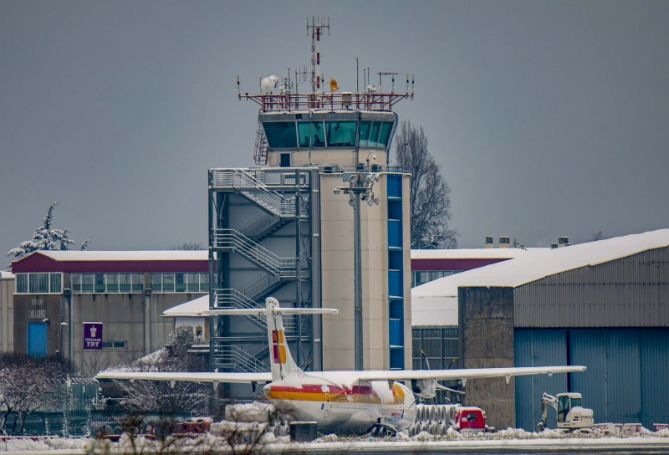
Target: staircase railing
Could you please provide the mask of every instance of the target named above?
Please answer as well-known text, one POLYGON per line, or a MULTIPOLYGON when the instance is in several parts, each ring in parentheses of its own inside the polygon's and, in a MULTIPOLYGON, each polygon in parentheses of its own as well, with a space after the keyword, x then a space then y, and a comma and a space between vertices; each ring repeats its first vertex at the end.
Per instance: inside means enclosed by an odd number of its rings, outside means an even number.
POLYGON ((237 253, 243 257, 266 271, 282 278, 296 278, 296 267, 297 258, 293 257, 280 257, 274 253, 240 232, 234 229, 213 229, 213 243, 215 247, 237 253))
POLYGON ((239 371, 246 372, 265 372, 270 371, 269 363, 256 357, 246 351, 235 345, 224 344, 214 339, 213 348, 213 356, 216 364, 239 371))
POLYGON ((296 214, 294 197, 287 197, 280 193, 269 188, 262 180, 264 177, 264 173, 258 173, 254 176, 248 171, 241 169, 213 169, 210 175, 210 185, 216 188, 229 188, 237 190, 246 197, 271 213, 277 216, 282 217, 294 218, 296 214))

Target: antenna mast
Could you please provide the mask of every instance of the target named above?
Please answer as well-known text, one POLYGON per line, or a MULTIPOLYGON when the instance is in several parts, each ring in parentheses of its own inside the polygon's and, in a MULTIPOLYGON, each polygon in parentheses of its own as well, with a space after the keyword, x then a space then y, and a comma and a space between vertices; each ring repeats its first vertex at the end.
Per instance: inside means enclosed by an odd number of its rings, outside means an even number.
POLYGON ((317 93, 322 91, 322 75, 320 71, 320 54, 319 45, 321 36, 323 30, 327 30, 329 36, 330 25, 329 20, 321 17, 312 17, 313 18, 307 20, 307 33, 311 33, 311 48, 312 52, 311 63, 311 75, 312 93, 317 93))

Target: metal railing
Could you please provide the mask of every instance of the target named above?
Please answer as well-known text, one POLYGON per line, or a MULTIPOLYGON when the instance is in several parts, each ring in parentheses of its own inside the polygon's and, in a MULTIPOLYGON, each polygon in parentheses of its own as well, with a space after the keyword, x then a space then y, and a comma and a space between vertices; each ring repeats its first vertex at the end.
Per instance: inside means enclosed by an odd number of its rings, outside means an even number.
POLYGON ((262 213, 261 214, 242 227, 240 231, 249 237, 253 238, 256 241, 260 241, 287 224, 289 220, 285 218, 276 217, 262 213))
POLYGON ((336 109, 343 110, 392 111, 394 104, 405 99, 413 99, 413 82, 410 90, 407 79, 407 90, 403 93, 393 93, 364 92, 354 93, 296 93, 274 94, 239 94, 239 99, 248 99, 258 104, 261 112, 302 110, 325 109, 332 110, 336 109))
MULTIPOLYGON (((230 308, 237 309, 260 309, 265 307, 253 300, 243 293, 236 289, 232 288, 220 288, 214 290, 214 301, 215 309, 226 309, 230 308)), ((287 336, 291 336, 295 334, 297 330, 297 319, 293 316, 284 316, 283 319, 285 331, 287 336)), ((265 316, 246 315, 248 316, 243 316, 260 328, 266 331, 268 326, 265 316)))
POLYGON ((296 269, 297 258, 293 257, 280 257, 274 253, 240 232, 234 229, 214 229, 212 235, 213 247, 237 253, 254 264, 266 271, 282 278, 296 278, 297 274, 296 269))
POLYGON ((236 345, 226 344, 221 340, 214 339, 212 356, 215 364, 238 371, 245 372, 265 372, 270 371, 269 363, 254 356, 236 345))
POLYGON ((210 173, 210 185, 217 189, 230 188, 238 191, 247 198, 276 216, 292 218, 296 216, 295 203, 294 197, 287 197, 280 193, 269 188, 264 181, 264 174, 261 170, 254 175, 249 171, 242 169, 213 169, 210 173))

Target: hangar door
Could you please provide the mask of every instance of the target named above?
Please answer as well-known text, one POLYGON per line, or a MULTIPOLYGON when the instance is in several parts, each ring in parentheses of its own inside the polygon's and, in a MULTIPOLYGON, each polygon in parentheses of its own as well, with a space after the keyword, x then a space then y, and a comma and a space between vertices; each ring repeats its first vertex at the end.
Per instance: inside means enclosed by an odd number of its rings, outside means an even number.
MULTIPOLYGON (((515 366, 537 366, 551 364, 587 365, 588 369, 585 373, 549 377, 516 378, 516 421, 518 426, 533 431, 540 418, 541 395, 544 391, 553 394, 565 391, 579 392, 583 394, 583 403, 594 410, 595 422, 639 422, 652 430, 652 424, 669 422, 669 394, 665 393, 669 379, 669 329, 515 329, 515 366)), ((554 411, 550 411, 549 427, 555 425, 554 411)))

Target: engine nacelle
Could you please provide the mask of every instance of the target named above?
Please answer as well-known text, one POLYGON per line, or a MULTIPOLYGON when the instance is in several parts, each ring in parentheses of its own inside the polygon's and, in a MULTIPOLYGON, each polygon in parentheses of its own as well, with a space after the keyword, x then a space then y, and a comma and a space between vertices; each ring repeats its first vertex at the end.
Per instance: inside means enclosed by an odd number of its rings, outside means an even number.
POLYGON ((412 389, 414 395, 420 398, 425 399, 434 399, 436 396, 437 384, 437 380, 433 379, 415 379, 411 381, 412 389))

